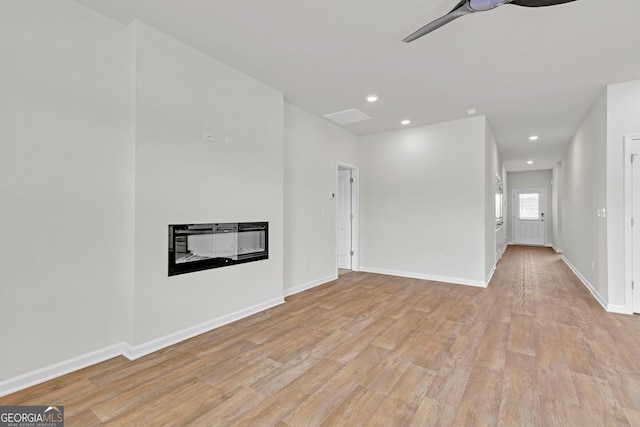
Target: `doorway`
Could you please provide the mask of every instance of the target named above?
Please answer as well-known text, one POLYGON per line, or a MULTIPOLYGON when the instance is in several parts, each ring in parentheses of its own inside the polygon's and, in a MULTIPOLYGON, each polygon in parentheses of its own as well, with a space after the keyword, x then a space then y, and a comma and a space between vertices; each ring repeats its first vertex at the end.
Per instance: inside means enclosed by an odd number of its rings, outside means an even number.
POLYGON ((640 135, 626 135, 625 140, 625 249, 626 254, 625 261, 626 266, 625 271, 627 278, 627 301, 630 301, 629 308, 631 312, 640 313, 640 199, 640 135))
POLYGON ((546 243, 546 226, 545 222, 546 202, 546 189, 542 188, 536 189, 514 189, 512 199, 513 223, 512 236, 514 244, 544 246, 546 243))
POLYGON ((358 174, 358 169, 353 166, 338 163, 337 168, 336 214, 336 241, 337 267, 338 271, 343 270, 347 270, 358 271, 358 214, 357 180, 358 174))

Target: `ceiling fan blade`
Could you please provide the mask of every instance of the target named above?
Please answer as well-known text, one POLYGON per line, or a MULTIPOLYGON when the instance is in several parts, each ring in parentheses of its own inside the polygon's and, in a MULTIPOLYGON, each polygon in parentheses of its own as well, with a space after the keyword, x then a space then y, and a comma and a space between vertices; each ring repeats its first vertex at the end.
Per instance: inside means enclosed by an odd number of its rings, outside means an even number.
POLYGON ((575 1, 577 0, 514 0, 507 4, 510 4, 527 7, 539 7, 552 6, 566 3, 575 1))
POLYGON ((403 42, 408 43, 413 41, 435 30, 460 17, 475 12, 468 7, 468 0, 461 0, 451 12, 435 20, 424 26, 410 35, 403 39, 403 42))

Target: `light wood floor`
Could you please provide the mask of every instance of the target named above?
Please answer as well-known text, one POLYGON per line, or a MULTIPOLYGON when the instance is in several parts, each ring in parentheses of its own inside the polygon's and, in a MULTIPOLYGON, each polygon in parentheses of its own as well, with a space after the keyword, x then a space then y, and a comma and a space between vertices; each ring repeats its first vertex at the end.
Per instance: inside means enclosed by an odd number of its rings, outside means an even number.
POLYGON ((0 405, 65 405, 66 426, 116 425, 141 426, 355 426, 640 426, 640 317, 607 314, 555 253, 548 248, 510 247, 501 261, 489 287, 485 289, 354 272, 340 276, 337 281, 288 298, 286 304, 226 326, 132 362, 120 357, 0 399, 0 405))

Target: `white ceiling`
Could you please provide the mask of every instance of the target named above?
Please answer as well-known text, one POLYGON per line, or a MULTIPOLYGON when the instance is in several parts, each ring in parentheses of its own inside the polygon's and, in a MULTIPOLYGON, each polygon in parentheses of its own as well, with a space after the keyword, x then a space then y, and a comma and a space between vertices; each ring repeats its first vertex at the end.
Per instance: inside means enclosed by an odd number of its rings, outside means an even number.
POLYGON ((558 160, 592 104, 607 84, 640 79, 640 0, 581 0, 553 7, 531 8, 506 5, 492 11, 465 16, 410 44, 400 42, 408 34, 452 9, 458 0, 320 0, 75 0, 126 25, 135 19, 143 21, 253 77, 283 92, 288 101, 318 116, 355 108, 373 118, 343 127, 360 135, 401 128, 400 119, 409 118, 414 126, 469 117, 465 110, 476 107, 478 115, 486 115, 495 135, 508 171, 549 168, 558 160), (380 95, 378 103, 370 104, 364 98, 370 94, 380 95), (527 140, 532 133, 541 136, 537 142, 527 140), (526 159, 534 159, 534 166, 525 165, 526 159))

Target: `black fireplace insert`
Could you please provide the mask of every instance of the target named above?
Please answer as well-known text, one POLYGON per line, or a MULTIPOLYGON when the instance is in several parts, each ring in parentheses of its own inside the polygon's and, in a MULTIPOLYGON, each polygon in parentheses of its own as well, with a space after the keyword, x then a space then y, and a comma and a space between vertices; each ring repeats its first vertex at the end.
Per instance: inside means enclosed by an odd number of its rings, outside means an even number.
POLYGON ((240 223, 221 223, 169 225, 168 276, 203 270, 268 259, 268 222, 244 222, 240 223))

